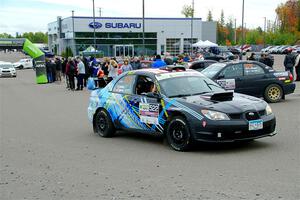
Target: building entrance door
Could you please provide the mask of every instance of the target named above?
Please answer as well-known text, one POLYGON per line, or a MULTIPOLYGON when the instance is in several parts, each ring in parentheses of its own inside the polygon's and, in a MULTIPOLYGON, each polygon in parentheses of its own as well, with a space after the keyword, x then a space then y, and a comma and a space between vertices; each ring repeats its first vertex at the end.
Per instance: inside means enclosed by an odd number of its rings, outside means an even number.
POLYGON ((114 56, 117 57, 122 56, 129 57, 133 57, 134 55, 134 46, 132 45, 114 45, 114 56))

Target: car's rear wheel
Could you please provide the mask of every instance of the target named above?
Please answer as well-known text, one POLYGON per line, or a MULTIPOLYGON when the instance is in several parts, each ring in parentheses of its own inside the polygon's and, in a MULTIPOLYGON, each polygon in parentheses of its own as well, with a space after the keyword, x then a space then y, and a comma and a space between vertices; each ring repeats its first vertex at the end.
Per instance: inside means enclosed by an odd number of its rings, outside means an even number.
POLYGON ((93 123, 94 128, 94 132, 101 136, 102 137, 112 137, 115 133, 115 128, 109 115, 105 110, 100 110, 95 114, 94 119, 94 125, 93 123))
POLYGON ((176 116, 172 118, 167 127, 166 133, 166 137, 169 144, 174 150, 179 151, 186 151, 190 149, 192 140, 188 124, 186 120, 182 117, 180 116, 176 116))
POLYGON ((283 95, 283 91, 281 87, 279 85, 275 84, 270 84, 270 85, 266 87, 264 94, 264 97, 267 102, 274 103, 278 102, 282 99, 283 95))
POLYGON ((20 64, 19 69, 23 69, 24 67, 25 66, 21 65, 20 64))

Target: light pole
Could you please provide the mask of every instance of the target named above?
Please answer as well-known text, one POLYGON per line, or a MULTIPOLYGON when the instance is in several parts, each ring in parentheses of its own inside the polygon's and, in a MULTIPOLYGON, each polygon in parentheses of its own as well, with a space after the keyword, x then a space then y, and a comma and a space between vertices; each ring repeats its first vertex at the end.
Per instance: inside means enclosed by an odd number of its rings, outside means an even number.
MULTIPOLYGON (((74 26, 74 10, 70 11, 72 12, 72 29, 73 35, 72 33, 73 37, 72 35, 73 41, 75 39, 75 35, 74 26)), ((74 53, 76 51, 75 49, 74 53)), ((75 44, 75 43, 74 42, 74 44, 75 44)), ((75 45, 74 46, 75 48, 75 45)))
POLYGON ((266 43, 265 39, 266 33, 266 17, 264 17, 264 34, 263 35, 264 47, 265 49, 266 43))
POLYGON ((237 42, 237 32, 236 28, 237 30, 236 25, 236 17, 235 20, 235 31, 234 36, 235 46, 237 42))
POLYGON ((244 39, 244 0, 242 0, 242 39, 241 48, 241 52, 240 59, 242 60, 243 53, 244 39))
POLYGON ((99 17, 103 16, 102 15, 102 9, 103 8, 99 7, 99 17))
POLYGON ((142 30, 142 39, 143 47, 142 54, 144 54, 145 48, 145 7, 144 0, 142 0, 142 25, 143 23, 142 30))
POLYGON ((190 43, 191 47, 191 51, 190 55, 192 56, 193 52, 193 46, 192 48, 193 38, 193 25, 194 11, 194 0, 192 0, 192 9, 191 24, 191 39, 190 43))
POLYGON ((92 1, 93 3, 93 26, 94 32, 93 36, 94 42, 94 47, 96 50, 96 43, 95 30, 95 7, 94 0, 92 1))

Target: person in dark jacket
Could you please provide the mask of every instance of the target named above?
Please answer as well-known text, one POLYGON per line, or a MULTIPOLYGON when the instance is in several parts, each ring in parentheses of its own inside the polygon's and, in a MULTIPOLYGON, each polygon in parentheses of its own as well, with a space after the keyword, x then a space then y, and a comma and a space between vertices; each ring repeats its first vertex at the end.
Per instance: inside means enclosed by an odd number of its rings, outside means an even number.
MULTIPOLYGON (((254 62, 255 58, 254 55, 255 57, 255 53, 251 53, 251 54, 248 58, 248 60, 253 60, 254 62)), ((261 57, 263 55, 262 53, 261 57)))
POLYGON ((70 89, 74 91, 75 89, 75 77, 77 73, 77 68, 76 64, 70 56, 68 59, 68 62, 66 66, 66 71, 67 77, 68 75, 70 89))
POLYGON ((47 77, 48 83, 52 83, 53 81, 52 73, 50 60, 47 58, 46 59, 46 67, 47 77))
POLYGON ((293 69, 295 62, 294 56, 291 54, 291 50, 288 50, 288 52, 286 56, 285 55, 284 63, 285 69, 286 71, 290 71, 293 76, 294 76, 293 69))
POLYGON ((270 57, 266 54, 261 54, 261 58, 259 59, 259 63, 260 62, 270 67, 273 67, 273 63, 270 57))
POLYGON ((162 60, 160 55, 156 55, 156 58, 152 65, 152 68, 158 68, 166 66, 166 63, 162 60))
POLYGON ((134 57, 131 62, 132 63, 130 63, 133 69, 134 70, 141 69, 141 65, 140 60, 136 57, 134 57))
POLYGON ((55 64, 56 62, 56 79, 57 81, 61 81, 61 75, 62 67, 62 63, 59 57, 56 57, 55 64))

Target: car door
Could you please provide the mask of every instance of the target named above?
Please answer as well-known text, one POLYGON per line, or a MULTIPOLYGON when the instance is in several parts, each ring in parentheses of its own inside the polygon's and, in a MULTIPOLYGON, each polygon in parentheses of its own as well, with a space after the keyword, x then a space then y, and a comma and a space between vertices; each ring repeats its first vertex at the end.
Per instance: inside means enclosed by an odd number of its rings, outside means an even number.
POLYGON ((139 75, 136 80, 134 92, 135 94, 128 97, 130 104, 134 109, 135 114, 138 116, 139 123, 141 123, 138 129, 148 132, 163 132, 162 124, 160 122, 159 115, 162 108, 158 97, 159 95, 156 89, 157 87, 155 81, 151 77, 143 75, 139 75))
POLYGON ((233 90, 236 92, 241 92, 243 89, 241 83, 241 81, 243 77, 243 65, 240 63, 236 63, 238 64, 231 64, 224 67, 216 77, 216 82, 225 89, 228 90, 233 90))
POLYGON ((241 81, 241 86, 243 89, 242 93, 248 94, 254 96, 261 96, 263 93, 264 89, 267 85, 269 81, 267 76, 266 76, 264 67, 257 63, 245 63, 243 64, 244 70, 244 75, 241 81))
POLYGON ((136 113, 136 109, 132 103, 131 105, 131 99, 132 99, 136 96, 134 93, 134 87, 136 79, 136 75, 125 75, 119 79, 113 87, 111 93, 112 93, 106 101, 109 113, 111 114, 115 124, 119 127, 126 129, 136 129, 140 126, 139 119, 136 113))

